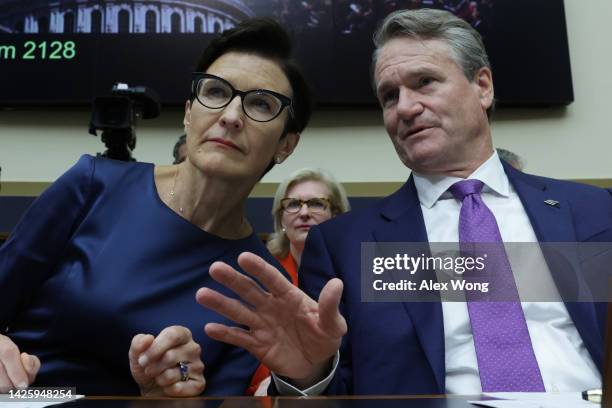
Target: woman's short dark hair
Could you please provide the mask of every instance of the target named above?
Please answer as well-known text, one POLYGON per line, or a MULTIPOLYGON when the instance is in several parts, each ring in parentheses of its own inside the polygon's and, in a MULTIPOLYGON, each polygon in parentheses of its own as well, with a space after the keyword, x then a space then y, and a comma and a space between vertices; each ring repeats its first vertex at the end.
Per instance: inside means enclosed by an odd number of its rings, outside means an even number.
POLYGON ((285 126, 283 137, 287 132, 301 133, 306 126, 311 116, 312 106, 309 88, 297 64, 291 59, 292 45, 288 34, 280 24, 271 18, 254 18, 243 21, 233 28, 225 31, 218 37, 213 39, 202 55, 196 69, 199 72, 204 72, 220 57, 226 53, 233 51, 251 53, 272 60, 277 63, 287 78, 291 86, 293 94, 293 118, 289 118, 285 126))

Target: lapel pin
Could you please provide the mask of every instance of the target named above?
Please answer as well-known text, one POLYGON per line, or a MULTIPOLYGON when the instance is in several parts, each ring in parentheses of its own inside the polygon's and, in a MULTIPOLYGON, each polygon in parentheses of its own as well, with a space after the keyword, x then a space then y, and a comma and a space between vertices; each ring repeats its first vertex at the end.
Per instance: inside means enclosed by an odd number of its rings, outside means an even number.
POLYGON ((560 205, 559 201, 554 200, 550 199, 548 199, 544 201, 544 203, 549 205, 555 207, 559 208, 560 207, 559 203, 560 205))

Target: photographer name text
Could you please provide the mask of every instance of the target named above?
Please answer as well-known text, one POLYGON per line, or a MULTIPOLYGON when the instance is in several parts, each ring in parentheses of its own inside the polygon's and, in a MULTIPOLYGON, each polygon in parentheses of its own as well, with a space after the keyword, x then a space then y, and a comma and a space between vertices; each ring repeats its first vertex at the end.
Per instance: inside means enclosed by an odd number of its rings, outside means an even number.
POLYGON ((441 271, 451 276, 455 275, 458 277, 445 282, 438 282, 434 280, 419 280, 403 279, 393 282, 386 282, 381 279, 376 279, 372 282, 372 286, 375 291, 437 291, 442 292, 455 291, 476 291, 484 293, 489 292, 489 282, 470 282, 463 279, 465 273, 471 271, 481 271, 485 269, 486 254, 478 257, 436 256, 426 256, 422 254, 416 257, 405 254, 397 254, 391 257, 375 257, 372 261, 372 274, 381 275, 389 271, 397 271, 414 275, 420 270, 441 271))

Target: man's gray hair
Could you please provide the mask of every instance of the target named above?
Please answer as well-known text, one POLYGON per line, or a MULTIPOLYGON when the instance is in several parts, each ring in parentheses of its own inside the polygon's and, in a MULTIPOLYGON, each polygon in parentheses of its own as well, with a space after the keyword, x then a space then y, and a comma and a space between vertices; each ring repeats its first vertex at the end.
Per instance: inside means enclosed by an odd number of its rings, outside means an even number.
POLYGON ((480 34, 468 23, 447 11, 432 9, 417 9, 415 10, 401 10, 394 12, 387 16, 374 36, 375 49, 372 60, 372 73, 374 70, 380 49, 390 40, 399 37, 406 37, 424 40, 436 39, 443 40, 449 45, 451 56, 462 70, 469 81, 473 81, 478 70, 483 67, 491 68, 489 60, 480 34))
MULTIPOLYGON (((452 58, 462 70, 465 76, 470 82, 474 82, 477 71, 483 67, 492 68, 481 36, 469 23, 447 11, 425 8, 412 10, 399 10, 388 15, 374 35, 375 50, 373 54, 371 70, 373 87, 376 94, 376 86, 374 78, 375 69, 380 50, 389 40, 400 37, 406 37, 421 40, 427 40, 436 39, 445 41, 449 47, 452 58)), ((487 111, 489 119, 494 108, 494 101, 487 111)))

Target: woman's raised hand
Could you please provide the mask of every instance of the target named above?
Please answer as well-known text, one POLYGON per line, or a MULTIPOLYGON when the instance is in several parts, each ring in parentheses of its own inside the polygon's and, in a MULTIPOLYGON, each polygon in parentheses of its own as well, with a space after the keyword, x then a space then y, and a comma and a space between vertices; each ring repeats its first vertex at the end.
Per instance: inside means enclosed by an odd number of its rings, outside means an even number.
POLYGON ((331 359, 339 348, 342 337, 347 332, 347 324, 338 310, 344 284, 338 279, 330 279, 321 292, 318 303, 288 281, 278 270, 253 253, 242 253, 237 260, 242 269, 261 283, 265 289, 261 288, 254 280, 222 262, 216 262, 210 268, 209 273, 215 280, 233 291, 240 297, 241 301, 227 297, 209 288, 200 288, 195 297, 200 304, 217 312, 247 329, 214 323, 206 324, 205 331, 211 338, 244 348, 277 374, 290 378, 300 386, 306 386, 323 378, 331 359))

